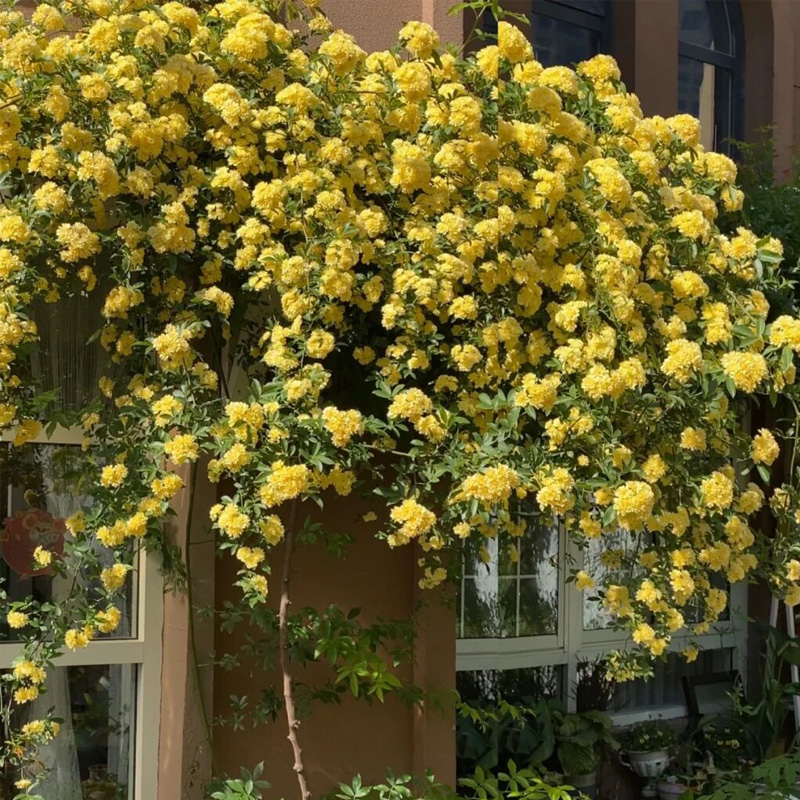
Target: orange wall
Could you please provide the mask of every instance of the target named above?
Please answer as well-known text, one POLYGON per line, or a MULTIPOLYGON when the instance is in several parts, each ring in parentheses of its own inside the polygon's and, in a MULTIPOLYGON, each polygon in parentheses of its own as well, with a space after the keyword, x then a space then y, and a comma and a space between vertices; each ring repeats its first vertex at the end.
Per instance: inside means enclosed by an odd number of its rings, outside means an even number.
MULTIPOLYGON (((365 508, 358 500, 335 498, 323 512, 329 524, 332 518, 357 540, 344 561, 327 554, 320 545, 301 546, 295 557, 296 570, 293 579, 294 610, 310 605, 321 610, 333 603, 344 611, 360 607, 368 621, 374 618, 408 620, 413 615, 415 599, 415 553, 411 547, 394 550, 374 538, 374 526, 360 521, 365 508)), ((392 698, 384 704, 355 700, 347 693, 341 705, 316 705, 311 716, 303 722, 299 734, 305 757, 310 784, 316 796, 360 772, 366 780, 379 779, 387 766, 398 772, 411 772, 415 766, 415 712, 392 698)), ((281 715, 277 723, 237 732, 222 727, 215 737, 214 748, 222 771, 234 774, 242 767, 264 761, 277 797, 296 795, 297 785, 292 769, 293 760, 286 734, 285 718, 281 715)), ((280 675, 254 672, 249 666, 229 673, 217 668, 214 678, 214 715, 227 714, 230 695, 257 697, 263 689, 280 686, 280 675)), ((236 600, 240 590, 234 587, 236 568, 229 558, 217 566, 216 605, 219 609, 226 600, 236 600)), ((216 646, 217 658, 243 644, 246 630, 239 630, 233 635, 217 633, 216 646)), ((452 688, 455 669, 453 648, 445 641, 439 651, 437 662, 452 688)), ((331 671, 317 664, 311 669, 295 668, 294 678, 300 682, 330 679, 331 671)), ((277 606, 282 550, 274 551, 270 597, 277 606)), ((445 724, 448 740, 439 743, 446 752, 453 749, 452 722, 445 724)), ((321 513, 316 507, 300 512, 321 520, 321 513)), ((439 754, 428 755, 423 769, 436 764, 439 754)), ((410 663, 402 674, 406 679, 417 678, 410 663)), ((453 617, 449 617, 450 639, 454 630, 453 617)))

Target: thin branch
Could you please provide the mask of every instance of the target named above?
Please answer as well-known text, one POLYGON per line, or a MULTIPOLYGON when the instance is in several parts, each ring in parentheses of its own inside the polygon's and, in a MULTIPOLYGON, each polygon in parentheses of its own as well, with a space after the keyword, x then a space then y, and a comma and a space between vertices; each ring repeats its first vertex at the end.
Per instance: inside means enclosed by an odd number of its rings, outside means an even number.
POLYGON ((193 598, 191 566, 191 538, 192 520, 196 490, 196 482, 198 466, 195 461, 190 468, 188 514, 186 532, 186 549, 185 553, 186 571, 186 592, 188 611, 188 627, 189 643, 192 671, 204 732, 209 748, 213 771, 218 774, 218 768, 214 752, 212 730, 208 713, 203 695, 199 666, 199 659, 196 638, 193 598))
POLYGON ((297 717, 292 678, 290 669, 288 623, 289 608, 291 603, 290 594, 292 559, 295 541, 295 530, 298 500, 293 500, 289 522, 286 532, 279 616, 280 663, 283 676, 283 686, 284 702, 289 732, 288 739, 292 748, 295 761, 294 768, 300 789, 301 800, 310 800, 312 796, 306 776, 302 750, 299 742, 298 731, 300 724, 297 717))

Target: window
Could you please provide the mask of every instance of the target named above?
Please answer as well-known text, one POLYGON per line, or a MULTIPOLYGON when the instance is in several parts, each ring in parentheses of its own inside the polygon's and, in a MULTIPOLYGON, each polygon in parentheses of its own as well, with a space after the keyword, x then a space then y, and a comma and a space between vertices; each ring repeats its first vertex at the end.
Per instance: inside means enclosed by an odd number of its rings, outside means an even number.
MULTIPOLYGON (((611 52, 610 3, 606 0, 531 0, 529 16, 530 22, 530 35, 536 57, 544 66, 567 65, 586 60, 601 52, 611 52)), ((498 23, 491 14, 486 14, 485 28, 488 33, 496 33, 498 23)), ((514 5, 515 12, 519 4, 514 5)))
POLYGON ((702 144, 707 148, 730 152, 730 140, 740 135, 742 97, 743 40, 741 12, 738 0, 680 0, 679 65, 679 111, 699 117, 702 128, 702 144))
MULTIPOLYGON (((629 550, 637 548, 637 538, 623 531, 604 535, 582 552, 568 538, 562 525, 552 519, 529 515, 526 533, 518 540, 502 534, 480 551, 474 541, 465 542, 463 575, 458 601, 457 634, 457 688, 465 700, 490 699, 499 696, 512 702, 527 697, 559 697, 571 711, 576 709, 582 695, 580 678, 602 654, 628 645, 628 633, 611 627, 611 619, 592 597, 592 592, 580 592, 565 580, 572 568, 586 567, 597 580, 603 577, 602 555, 616 549, 629 550), (508 552, 513 544, 519 552, 508 552)), ((731 590, 730 613, 704 635, 690 637, 702 648, 698 660, 689 665, 677 652, 655 666, 655 678, 619 686, 608 710, 621 725, 651 717, 679 717, 687 714, 682 677, 734 669, 745 676, 744 664, 747 598, 747 585, 739 584, 731 590)), ((673 636, 673 650, 678 650, 686 633, 673 636)), ((684 613, 691 618, 689 606, 684 613)))
MULTIPOLYGON (((155 565, 143 553, 119 603, 122 621, 115 633, 99 637, 84 649, 62 655, 47 677, 48 691, 21 711, 32 719, 44 716, 51 707, 63 721, 60 736, 40 750, 41 761, 52 771, 40 789, 42 796, 62 800, 80 800, 84 797, 113 797, 120 800, 152 800, 156 795, 160 694, 162 589, 155 565)), ((0 571, 3 587, 12 600, 32 595, 41 600, 60 600, 69 590, 62 579, 43 572, 31 574, 32 552, 37 544, 47 542, 48 548, 57 552, 64 535, 64 519, 80 507, 91 505, 91 488, 81 483, 79 473, 81 432, 59 428, 49 439, 42 435, 24 454, 5 443, 0 445, 0 518, 2 522, 2 557, 0 571)), ((4 622, 0 628, 0 669, 9 669, 20 652, 12 632, 4 622)), ((93 588, 87 580, 81 587, 89 593, 93 588)))

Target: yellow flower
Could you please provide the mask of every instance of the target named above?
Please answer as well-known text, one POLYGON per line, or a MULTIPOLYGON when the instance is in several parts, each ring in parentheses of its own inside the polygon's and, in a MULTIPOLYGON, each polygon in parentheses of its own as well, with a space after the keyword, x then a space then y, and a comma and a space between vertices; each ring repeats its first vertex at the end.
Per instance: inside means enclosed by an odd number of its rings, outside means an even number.
POLYGON ((722 364, 725 374, 733 381, 736 388, 752 393, 768 375, 768 367, 762 354, 746 352, 730 352, 722 356, 722 364))
POLYGON ((723 510, 728 508, 732 504, 733 498, 733 482, 729 476, 720 471, 716 471, 702 482, 701 487, 701 491, 703 503, 709 508, 723 510))
POLYGON ((265 554, 262 548, 253 548, 242 546, 237 549, 236 554, 237 559, 248 569, 251 570, 255 569, 265 558, 265 554))
POLYGON ((583 591, 584 590, 590 590, 595 588, 596 584, 594 580, 589 574, 582 570, 581 570, 576 573, 575 580, 576 589, 583 591))
POLYGON ((27 626, 29 621, 29 616, 23 612, 15 611, 9 611, 6 618, 8 624, 11 629, 21 629, 27 626))
POLYGON ((522 31, 517 27, 505 21, 498 22, 498 46, 500 55, 512 63, 516 63, 528 60, 532 58, 532 49, 528 40, 522 31))
POLYGON ((128 468, 123 464, 115 464, 113 465, 107 465, 102 468, 100 482, 103 487, 108 488, 117 488, 123 483, 128 474, 128 468))
POLYGON ((268 507, 279 505, 287 500, 294 499, 308 489, 310 481, 310 471, 306 465, 286 465, 280 461, 276 461, 271 466, 271 471, 265 484, 261 487, 260 492, 261 501, 268 507))
POLYGON ((800 585, 794 583, 786 591, 784 595, 784 601, 788 606, 793 607, 800 603, 800 585))
POLYGON ((552 509, 555 513, 564 513, 568 511, 574 506, 575 500, 573 490, 575 483, 573 478, 565 468, 556 468, 550 475, 544 476, 541 480, 540 487, 536 494, 536 500, 542 510, 552 509))
POLYGON ((707 444, 705 431, 699 428, 687 427, 682 431, 681 435, 680 446, 685 449, 697 452, 702 452, 706 450, 707 444))
POLYGON ((399 31, 399 38, 405 45, 411 54, 420 59, 426 59, 430 57, 434 50, 438 48, 440 40, 438 34, 435 29, 426 23, 414 21, 410 21, 399 31))
POLYGON ((273 546, 279 543, 284 538, 284 527, 279 517, 275 515, 271 515, 262 519, 259 523, 260 530, 266 541, 273 546))
POLYGON ((106 591, 110 593, 118 590, 124 585, 128 572, 131 568, 128 566, 120 563, 116 563, 110 567, 103 569, 100 576, 102 584, 106 591))
POLYGON ((68 649, 73 651, 87 647, 91 638, 91 629, 70 629, 65 634, 65 644, 68 649))
POLYGON ((698 648, 694 646, 689 646, 682 651, 682 655, 687 663, 692 663, 696 661, 699 654, 698 648))
POLYGON ((328 332, 319 330, 315 330, 309 337, 306 343, 306 350, 309 356, 318 359, 324 359, 333 349, 335 342, 334 336, 328 332))
POLYGON ((762 428, 753 439, 751 452, 754 463, 770 465, 776 460, 780 453, 780 447, 778 443, 771 432, 767 429, 762 428))
POLYGON ((164 445, 164 452, 174 463, 179 465, 188 462, 195 461, 199 455, 199 447, 193 435, 189 434, 179 434, 164 445))
POLYGON ((53 558, 53 554, 51 551, 47 550, 41 546, 37 546, 34 551, 33 556, 34 564, 37 569, 45 569, 51 565, 53 558))
POLYGON ((111 606, 104 610, 97 613, 96 620, 96 624, 99 631, 107 634, 115 631, 118 627, 121 620, 121 611, 115 606, 111 606))
POLYGON ((667 347, 667 356, 662 363, 661 368, 664 373, 682 384, 689 381, 693 373, 701 371, 703 366, 703 358, 700 346, 695 342, 691 342, 682 338, 668 342, 667 347))
POLYGON ((499 503, 506 503, 520 483, 519 475, 512 469, 505 465, 500 465, 495 467, 491 467, 481 473, 468 476, 462 484, 456 498, 478 499, 485 507, 499 503))
POLYGON ((331 434, 333 444, 337 447, 346 447, 354 435, 363 432, 363 423, 361 413, 355 410, 342 411, 330 406, 323 409, 322 418, 324 426, 331 434))
POLYGON ((406 544, 412 540, 425 534, 432 529, 437 519, 435 514, 412 498, 408 498, 393 508, 390 513, 391 520, 399 526, 397 531, 388 537, 389 546, 398 546, 406 544))
POLYGON ((250 524, 250 517, 239 509, 234 503, 225 506, 216 518, 216 522, 221 531, 229 537, 233 539, 238 539, 250 524))
POLYGON ((643 527, 652 512, 655 501, 655 496, 651 487, 646 483, 638 481, 628 481, 617 489, 614 495, 614 508, 617 513, 619 524, 624 528, 630 530, 637 530, 643 527))

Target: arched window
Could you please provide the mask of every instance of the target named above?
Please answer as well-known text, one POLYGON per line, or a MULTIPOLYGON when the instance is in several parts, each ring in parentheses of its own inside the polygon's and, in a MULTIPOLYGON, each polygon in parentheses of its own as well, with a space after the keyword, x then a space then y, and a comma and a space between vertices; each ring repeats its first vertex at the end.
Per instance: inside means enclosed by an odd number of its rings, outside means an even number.
POLYGON ((679 65, 679 111, 699 117, 702 125, 702 143, 705 147, 725 151, 730 150, 730 138, 739 138, 742 115, 742 68, 744 52, 743 30, 739 0, 680 0, 679 65))
MULTIPOLYGON (((569 65, 588 59, 601 52, 611 53, 610 0, 530 0, 527 13, 531 24, 528 34, 533 44, 536 57, 544 66, 569 65)), ((486 14, 484 24, 487 33, 496 34, 497 23, 492 14, 486 14)), ((512 10, 517 11, 520 4, 515 3, 512 10)))

